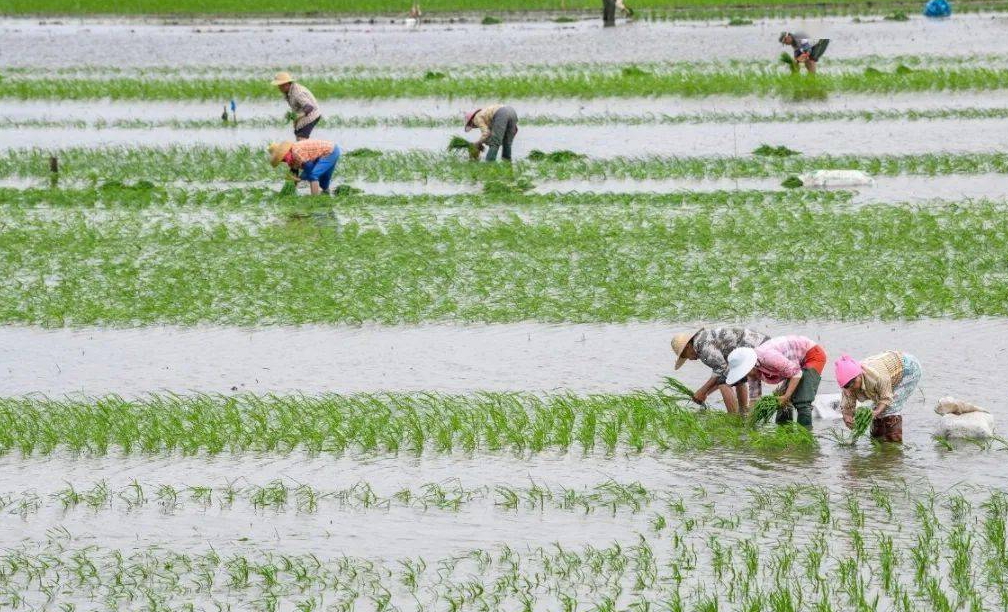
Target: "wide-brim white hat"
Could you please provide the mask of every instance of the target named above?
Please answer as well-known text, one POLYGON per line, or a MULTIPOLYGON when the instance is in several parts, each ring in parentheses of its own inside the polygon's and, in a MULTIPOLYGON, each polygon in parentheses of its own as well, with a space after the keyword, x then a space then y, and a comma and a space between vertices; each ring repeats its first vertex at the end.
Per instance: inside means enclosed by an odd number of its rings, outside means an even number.
POLYGON ((729 385, 733 385, 744 379, 757 363, 757 355, 754 349, 747 347, 739 347, 732 350, 727 359, 728 369, 725 382, 729 385))

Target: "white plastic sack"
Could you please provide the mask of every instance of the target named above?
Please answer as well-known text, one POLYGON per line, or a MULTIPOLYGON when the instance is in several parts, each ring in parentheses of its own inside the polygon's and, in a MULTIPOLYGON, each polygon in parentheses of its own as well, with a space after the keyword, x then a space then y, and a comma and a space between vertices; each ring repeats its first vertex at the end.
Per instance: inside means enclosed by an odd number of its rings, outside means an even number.
POLYGON ((842 419, 842 414, 839 409, 841 398, 841 394, 825 394, 823 395, 817 395, 813 403, 814 413, 819 419, 830 420, 842 419))
POLYGON ((862 171, 854 170, 817 170, 800 177, 805 187, 817 187, 824 188, 870 186, 874 185, 874 179, 869 175, 862 171))
POLYGON ((942 415, 948 414, 959 415, 967 414, 975 412, 980 412, 989 413, 989 410, 961 400, 948 396, 940 398, 935 409, 936 413, 942 415))
POLYGON ((946 414, 941 417, 935 436, 953 439, 962 439, 983 440, 990 439, 994 434, 994 424, 992 415, 981 410, 964 414, 946 414))

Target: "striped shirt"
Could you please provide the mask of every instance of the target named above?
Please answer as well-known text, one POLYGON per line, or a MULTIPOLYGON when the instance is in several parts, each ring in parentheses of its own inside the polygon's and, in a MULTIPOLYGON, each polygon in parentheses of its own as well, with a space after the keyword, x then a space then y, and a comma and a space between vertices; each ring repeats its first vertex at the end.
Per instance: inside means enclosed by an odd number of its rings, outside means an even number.
POLYGON ((333 152, 335 146, 333 142, 323 140, 310 139, 299 141, 294 143, 291 149, 291 155, 297 167, 301 167, 308 162, 327 156, 333 152))
POLYGON ((757 361, 756 366, 764 382, 771 384, 778 384, 799 374, 804 366, 806 354, 816 343, 807 337, 795 335, 775 337, 756 347, 757 361))
POLYGON ((285 96, 290 107, 298 116, 295 122, 295 129, 300 129, 306 125, 320 118, 321 114, 316 100, 313 94, 305 87, 297 83, 292 83, 290 88, 285 96))
POLYGON ((842 388, 842 397, 840 405, 840 409, 843 414, 853 414, 859 401, 870 401, 874 403, 876 408, 881 404, 890 405, 893 401, 893 394, 895 387, 903 380, 903 354, 898 351, 887 351, 880 354, 868 357, 861 362, 862 372, 861 388, 856 391, 842 388))
POLYGON ((480 109, 474 116, 471 123, 475 127, 481 130, 481 141, 485 141, 489 139, 491 135, 493 117, 499 109, 504 107, 500 104, 496 104, 480 109))

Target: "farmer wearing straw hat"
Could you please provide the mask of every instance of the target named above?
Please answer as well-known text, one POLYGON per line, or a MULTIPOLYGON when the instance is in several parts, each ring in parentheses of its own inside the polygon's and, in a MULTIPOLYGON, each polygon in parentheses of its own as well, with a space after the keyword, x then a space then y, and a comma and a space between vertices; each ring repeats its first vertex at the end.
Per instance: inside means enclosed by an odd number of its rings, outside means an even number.
POLYGON ((854 412, 859 401, 869 401, 873 403, 873 417, 871 432, 873 438, 891 442, 902 443, 902 412, 907 401, 917 387, 923 373, 920 362, 914 356, 898 351, 893 350, 865 358, 860 362, 844 354, 835 363, 836 380, 842 391, 840 407, 846 425, 852 429, 854 422, 854 412))
POLYGON ((323 193, 328 194, 332 175, 341 155, 341 149, 332 142, 323 140, 301 140, 296 142, 287 141, 271 144, 268 149, 271 164, 274 168, 282 162, 288 166, 292 174, 305 181, 309 182, 312 195, 323 193))
POLYGON ((497 104, 471 111, 465 115, 465 131, 467 132, 475 128, 481 129, 481 137, 475 144, 477 151, 482 151, 484 147, 489 147, 485 157, 486 162, 495 162, 499 148, 503 147, 502 159, 511 162, 512 146, 515 136, 518 132, 516 111, 512 107, 497 104))
POLYGON ((734 349, 728 356, 728 372, 725 383, 732 385, 746 378, 779 386, 777 392, 782 407, 778 412, 776 422, 781 425, 792 421, 797 409, 799 425, 812 429, 812 407, 826 363, 826 354, 823 348, 814 341, 804 336, 790 335, 774 337, 754 348, 742 347, 734 349))
POLYGON ((746 386, 740 381, 734 385, 734 389, 726 383, 728 368, 727 357, 735 348, 742 347, 754 348, 767 340, 770 336, 750 329, 735 327, 719 327, 709 329, 701 328, 695 331, 676 334, 672 341, 672 350, 677 358, 675 366, 676 371, 688 360, 699 360, 713 371, 711 378, 693 394, 693 401, 702 405, 715 388, 720 389, 727 411, 732 414, 745 413, 749 407, 749 394, 759 395, 761 383, 751 379, 746 386))
POLYGON ((820 39, 813 45, 809 35, 802 32, 790 32, 786 31, 780 33, 779 42, 784 45, 792 47, 794 55, 794 62, 799 65, 804 64, 809 74, 815 74, 818 60, 824 53, 829 43, 829 39, 820 39))
POLYGON ((292 76, 286 72, 279 72, 271 83, 277 86, 284 95, 291 109, 289 114, 294 123, 294 133, 297 140, 305 140, 309 138, 314 128, 322 117, 315 97, 307 88, 295 82, 292 76))

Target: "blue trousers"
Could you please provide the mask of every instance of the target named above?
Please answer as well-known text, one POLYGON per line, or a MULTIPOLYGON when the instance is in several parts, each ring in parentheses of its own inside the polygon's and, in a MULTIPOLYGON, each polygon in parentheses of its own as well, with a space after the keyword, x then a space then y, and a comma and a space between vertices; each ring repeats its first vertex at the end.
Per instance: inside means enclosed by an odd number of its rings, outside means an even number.
POLYGON ((330 185, 333 173, 341 155, 341 151, 339 146, 334 146, 333 152, 328 155, 309 162, 303 165, 300 179, 310 182, 318 181, 319 185, 322 190, 327 190, 330 185))

